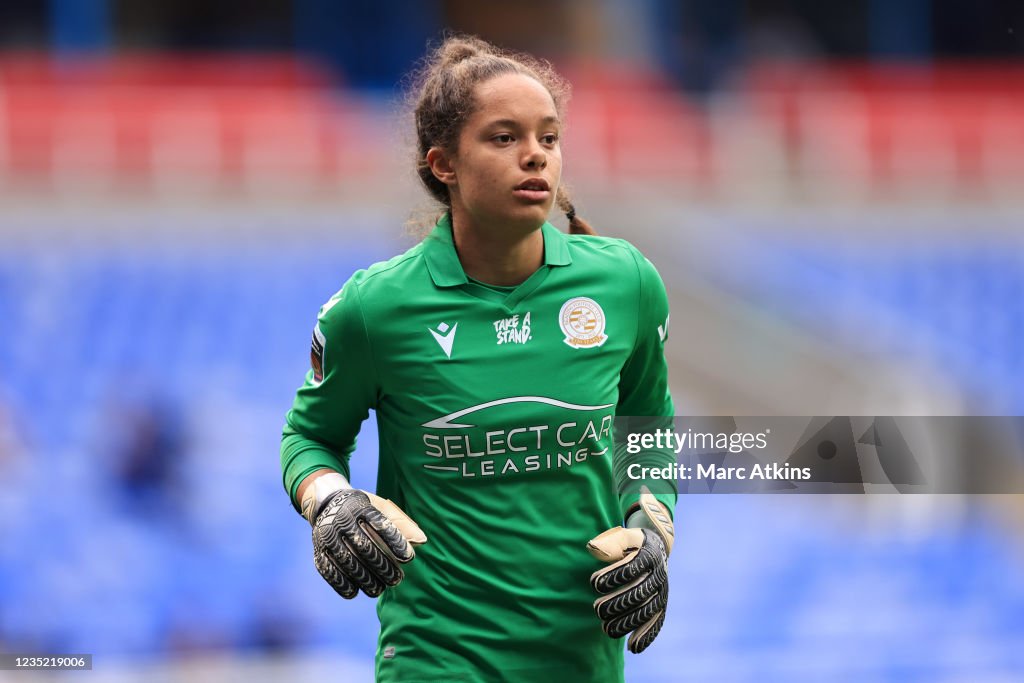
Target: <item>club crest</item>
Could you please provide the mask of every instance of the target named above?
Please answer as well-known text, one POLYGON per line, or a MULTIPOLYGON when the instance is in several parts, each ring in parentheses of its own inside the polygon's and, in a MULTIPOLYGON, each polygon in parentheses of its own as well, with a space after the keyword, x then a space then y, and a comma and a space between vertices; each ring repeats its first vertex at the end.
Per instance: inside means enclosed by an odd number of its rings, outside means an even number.
POLYGON ((592 299, 585 297, 576 297, 565 302, 561 308, 559 315, 560 327, 565 335, 564 342, 574 348, 581 348, 600 347, 609 337, 605 334, 606 320, 605 315, 599 304, 592 299))

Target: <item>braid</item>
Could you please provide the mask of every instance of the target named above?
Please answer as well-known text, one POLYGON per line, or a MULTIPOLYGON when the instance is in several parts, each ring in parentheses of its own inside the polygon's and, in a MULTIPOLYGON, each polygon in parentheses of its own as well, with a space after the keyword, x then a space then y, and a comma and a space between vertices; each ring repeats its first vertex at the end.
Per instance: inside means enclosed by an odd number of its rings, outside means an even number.
POLYGON ((568 191, 564 185, 560 185, 556 194, 556 202, 560 209, 564 212, 569 223, 569 234, 590 235, 592 236, 597 234, 593 227, 586 221, 577 215, 576 209, 571 200, 568 191))

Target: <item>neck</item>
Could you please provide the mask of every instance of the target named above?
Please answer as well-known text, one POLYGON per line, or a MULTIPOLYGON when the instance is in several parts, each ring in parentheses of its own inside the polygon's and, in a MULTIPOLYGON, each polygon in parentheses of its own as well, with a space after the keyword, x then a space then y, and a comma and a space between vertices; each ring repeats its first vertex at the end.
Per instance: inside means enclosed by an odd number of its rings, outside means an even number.
POLYGON ((454 241, 459 258, 464 270, 469 277, 485 283, 500 286, 514 286, 520 284, 543 265, 544 244, 543 235, 539 227, 526 231, 519 228, 504 229, 497 225, 483 228, 473 223, 471 218, 465 214, 453 212, 452 217, 454 241))

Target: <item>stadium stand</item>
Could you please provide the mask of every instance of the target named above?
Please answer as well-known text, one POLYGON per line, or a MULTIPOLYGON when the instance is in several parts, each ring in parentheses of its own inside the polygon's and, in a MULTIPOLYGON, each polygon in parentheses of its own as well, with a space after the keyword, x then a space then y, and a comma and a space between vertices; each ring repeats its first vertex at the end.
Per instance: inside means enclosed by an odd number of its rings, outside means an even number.
MULTIPOLYGON (((0 501, 0 640, 5 648, 92 652, 107 659, 145 661, 220 652, 334 652, 362 658, 375 647, 373 602, 364 598, 344 604, 319 581, 309 560, 308 527, 289 507, 280 485, 276 448, 284 412, 304 371, 313 313, 354 269, 391 253, 395 244, 368 236, 395 233, 367 216, 332 216, 298 234, 287 231, 233 239, 224 219, 207 216, 190 239, 160 240, 159 231, 103 241, 55 240, 40 232, 9 241, 0 256, 0 366, 10 409, 27 425, 24 457, 0 462, 6 482, 0 501), (122 458, 135 438, 153 439, 169 432, 177 436, 153 451, 178 462, 164 463, 164 485, 141 493, 124 484, 122 458), (363 237, 357 242, 330 235, 340 223, 363 237), (58 502, 39 505, 39 490, 60 491, 58 502), (254 514, 241 521, 232 515, 243 500, 254 514)), ((689 496, 677 511, 683 551, 674 555, 671 615, 660 641, 645 656, 628 658, 628 679, 656 681, 870 680, 999 679, 1022 669, 1024 586, 1019 548, 1003 544, 999 523, 979 506, 916 529, 886 521, 864 526, 865 508, 854 498, 689 496)), ((908 252, 838 251, 831 242, 773 241, 762 228, 739 269, 735 253, 709 253, 708 266, 728 286, 816 330, 828 329, 853 343, 896 349, 907 329, 920 328, 940 359, 966 378, 987 383, 1020 368, 1020 253, 999 244, 908 244, 908 252), (894 331, 881 334, 830 328, 837 302, 869 321, 879 305, 889 310, 894 331), (952 297, 984 299, 1000 315, 1016 311, 1003 326, 967 305, 964 320, 945 320, 938 304, 952 297), (788 310, 776 298, 806 291, 788 310), (732 268, 713 267, 725 257, 732 268)), ((353 462, 356 481, 373 482, 375 435, 369 424, 353 462)), ((1007 389, 1007 411, 1021 407, 1018 387, 1007 389)))

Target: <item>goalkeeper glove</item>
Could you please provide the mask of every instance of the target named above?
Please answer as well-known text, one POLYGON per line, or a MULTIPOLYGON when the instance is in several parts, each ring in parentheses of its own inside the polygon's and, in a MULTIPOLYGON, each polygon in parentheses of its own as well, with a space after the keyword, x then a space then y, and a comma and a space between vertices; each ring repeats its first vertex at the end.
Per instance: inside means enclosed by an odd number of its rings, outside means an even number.
POLYGON ((646 649, 657 636, 664 622, 668 596, 668 571, 667 560, 672 548, 674 537, 674 527, 667 509, 643 486, 638 510, 629 516, 626 529, 620 526, 603 532, 588 543, 588 550, 595 558, 612 564, 593 573, 591 577, 591 585, 601 596, 594 603, 594 608, 608 637, 618 638, 631 633, 626 645, 631 652, 639 653, 646 649))
POLYGON ((427 542, 426 536, 416 523, 391 501, 351 487, 347 480, 337 472, 320 476, 307 487, 301 503, 302 513, 312 525, 315 566, 323 578, 345 599, 355 598, 360 589, 369 597, 377 597, 389 586, 396 586, 405 577, 401 565, 410 562, 415 555, 413 546, 427 542))

